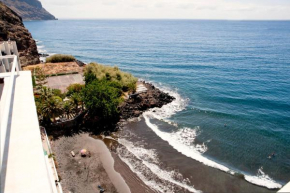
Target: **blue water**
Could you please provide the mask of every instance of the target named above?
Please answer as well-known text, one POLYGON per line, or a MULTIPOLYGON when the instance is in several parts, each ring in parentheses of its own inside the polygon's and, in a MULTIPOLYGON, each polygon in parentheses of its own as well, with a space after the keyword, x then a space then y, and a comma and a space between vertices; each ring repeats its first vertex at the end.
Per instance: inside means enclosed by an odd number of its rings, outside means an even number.
POLYGON ((169 118, 181 127, 194 128, 199 125, 200 130, 196 142, 201 143, 205 142, 208 149, 204 155, 217 162, 244 173, 255 175, 261 167, 266 174, 279 183, 283 184, 290 180, 290 56, 290 22, 284 21, 209 21, 187 20, 82 20, 71 21, 66 20, 48 21, 25 22, 25 26, 29 29, 35 39, 41 42, 48 53, 56 53, 71 54, 85 62, 95 61, 102 64, 117 65, 123 70, 128 71, 141 78, 158 83, 177 90, 184 99, 188 99, 187 108, 169 118), (277 153, 274 159, 266 159, 273 152, 277 153))

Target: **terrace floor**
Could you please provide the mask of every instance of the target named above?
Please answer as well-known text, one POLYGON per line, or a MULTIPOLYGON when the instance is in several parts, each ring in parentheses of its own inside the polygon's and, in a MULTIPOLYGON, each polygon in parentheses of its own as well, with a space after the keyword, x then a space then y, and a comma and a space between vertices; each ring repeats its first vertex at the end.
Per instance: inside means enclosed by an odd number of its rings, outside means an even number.
MULTIPOLYGON (((4 135, 5 131, 1 127, 1 145, 4 145, 4 151, 3 164, 1 172, 1 187, 0 192, 11 193, 52 193, 52 178, 49 176, 42 145, 37 114, 34 100, 31 75, 31 71, 21 71, 19 76, 16 77, 14 90, 11 97, 12 103, 10 107, 10 111, 7 130, 6 134, 4 135)), ((4 112, 3 108, 5 105, 7 88, 4 88, 2 97, 0 103, 1 116, 4 112)), ((9 78, 5 78, 5 82, 8 81, 9 78)))
POLYGON ((58 76, 48 77, 47 80, 48 81, 47 86, 50 88, 56 89, 60 89, 63 92, 65 92, 68 86, 72 84, 78 83, 79 84, 85 84, 84 79, 83 81, 83 76, 80 74, 72 74, 70 75, 66 75, 58 76))

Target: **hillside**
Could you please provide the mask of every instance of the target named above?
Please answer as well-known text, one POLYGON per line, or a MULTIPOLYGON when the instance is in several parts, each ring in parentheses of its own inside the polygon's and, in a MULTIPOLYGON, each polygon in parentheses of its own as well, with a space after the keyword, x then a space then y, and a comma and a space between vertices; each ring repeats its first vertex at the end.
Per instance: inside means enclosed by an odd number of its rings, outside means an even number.
POLYGON ((41 2, 37 0, 0 0, 1 1, 10 8, 14 11, 19 15, 21 16, 23 20, 55 20, 56 18, 51 14, 45 10, 42 6, 41 2))
POLYGON ((35 40, 34 40, 29 32, 24 26, 22 22, 22 20, 20 16, 1 2, 0 3, 0 42, 2 41, 6 41, 10 39, 12 41, 16 41, 20 57, 20 61, 22 66, 30 65, 39 63, 39 57, 35 40))

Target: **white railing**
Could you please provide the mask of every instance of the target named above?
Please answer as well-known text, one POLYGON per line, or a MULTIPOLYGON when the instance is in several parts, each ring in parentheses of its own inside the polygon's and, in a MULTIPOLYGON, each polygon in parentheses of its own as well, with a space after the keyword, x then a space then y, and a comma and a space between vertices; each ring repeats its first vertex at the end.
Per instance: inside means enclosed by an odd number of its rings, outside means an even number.
POLYGON ((8 78, 9 76, 9 82, 4 84, 4 88, 6 91, 6 96, 2 96, 1 99, 5 98, 5 104, 2 100, 1 102, 1 106, 0 113, 1 114, 0 119, 0 133, 1 141, 0 146, 1 144, 0 161, 0 168, 2 172, 2 164, 5 147, 6 135, 7 130, 9 123, 9 118, 11 102, 15 80, 16 75, 19 75, 19 72, 18 59, 16 55, 10 55, 8 56, 0 56, 0 60, 3 59, 13 59, 12 67, 10 68, 10 72, 0 73, 0 78, 8 78))
MULTIPOLYGON (((52 168, 48 168, 48 170, 51 170, 53 168, 53 172, 55 173, 52 173, 52 176, 55 176, 56 180, 56 183, 55 184, 58 191, 58 193, 63 193, 62 188, 58 175, 55 164, 53 158, 49 158, 47 159, 51 159, 52 167, 52 168)), ((46 130, 44 127, 41 127, 41 129, 45 136, 45 139, 44 139, 46 142, 48 148, 49 154, 53 154, 53 152, 51 148, 49 140, 47 135, 46 130)), ((47 164, 49 164, 48 161, 47 164)))
MULTIPOLYGON (((5 42, 0 42, 0 55, 1 57, 3 52, 6 55, 14 55, 18 56, 18 67, 20 71, 21 69, 20 61, 19 59, 19 55, 16 43, 15 41, 3 41, 5 42)), ((6 59, 4 62, 5 66, 8 66, 9 65, 6 59)), ((1 73, 1 69, 0 71, 1 73)))

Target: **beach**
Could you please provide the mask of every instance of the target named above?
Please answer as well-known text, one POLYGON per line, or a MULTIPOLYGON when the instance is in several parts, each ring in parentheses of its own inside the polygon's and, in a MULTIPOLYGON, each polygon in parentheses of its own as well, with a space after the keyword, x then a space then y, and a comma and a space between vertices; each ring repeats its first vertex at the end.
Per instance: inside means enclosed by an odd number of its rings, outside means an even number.
POLYGON ((114 162, 112 157, 109 151, 105 145, 102 141, 91 138, 88 134, 81 134, 70 137, 60 137, 59 139, 52 141, 52 148, 55 154, 56 158, 58 174, 62 180, 61 181, 62 187, 64 192, 84 192, 91 193, 99 191, 98 187, 99 185, 103 188, 107 190, 107 192, 130 192, 128 186, 120 175, 114 169, 114 162), (91 157, 81 157, 80 150, 85 148, 90 151, 91 157), (71 151, 75 152, 75 157, 71 156, 71 151))
POLYGON ((143 192, 152 193, 154 192, 141 181, 136 174, 133 173, 124 162, 121 161, 116 153, 111 153, 109 149, 103 141, 89 136, 88 132, 81 134, 77 134, 73 136, 63 136, 55 140, 51 141, 52 148, 55 154, 57 169, 60 177, 63 190, 65 192, 80 193, 78 192, 94 193, 99 191, 98 187, 99 185, 107 191, 113 193, 116 192, 122 193, 137 192, 143 192), (85 157, 81 157, 80 150, 86 148, 92 155, 85 157), (74 151, 75 157, 71 156, 71 151, 74 151))
MULTIPOLYGON (((221 193, 230 192, 261 192, 265 193, 276 192, 275 190, 270 190, 264 187, 257 186, 248 182, 242 176, 236 176, 226 173, 215 168, 209 167, 182 154, 173 148, 165 141, 161 139, 147 126, 143 117, 142 118, 131 121, 124 125, 124 128, 119 133, 119 141, 124 147, 119 147, 119 156, 129 165, 138 171, 140 176, 143 176, 143 181, 148 184, 154 184, 155 189, 161 192, 217 192, 221 193)), ((167 129, 171 126, 167 125, 160 129, 167 129)), ((159 125, 156 120, 154 123, 159 125)))
POLYGON ((61 181, 63 191, 75 193, 82 192, 93 193, 99 191, 98 185, 110 192, 128 193, 129 192, 139 193, 170 192, 218 192, 222 193, 227 192, 236 192, 242 190, 245 192, 259 192, 267 193, 276 192, 265 188, 253 185, 241 178, 207 166, 183 155, 175 150, 167 143, 154 134, 146 124, 143 118, 139 118, 130 121, 124 124, 122 128, 113 137, 107 136, 90 136, 88 133, 76 134, 72 136, 63 136, 51 141, 52 148, 55 154, 57 168, 61 181), (80 152, 81 148, 90 151, 90 157, 81 157, 80 152), (74 151, 75 157, 71 156, 71 151, 74 151))
MULTIPOLYGON (((153 189, 166 190, 166 185, 157 185, 160 181, 147 173, 148 169, 140 170, 138 159, 159 174, 168 180, 175 181, 182 175, 178 182, 184 182, 187 188, 193 184, 194 191, 211 191, 215 188, 221 192, 229 187, 229 191, 243 192, 250 189, 260 192, 271 192, 280 188, 290 180, 289 151, 289 96, 289 59, 288 49, 290 44, 288 36, 290 23, 281 21, 254 22, 246 21, 178 21, 170 20, 166 21, 86 20, 81 22, 69 20, 53 22, 25 22, 27 27, 38 41, 38 46, 45 50, 45 54, 57 53, 72 54, 85 63, 96 61, 103 64, 115 65, 141 79, 149 82, 177 99, 165 108, 155 109, 146 114, 145 121, 141 118, 140 122, 130 123, 121 129, 119 140, 120 146, 116 155, 134 171, 142 181, 153 189), (134 153, 126 152, 126 146, 134 153), (79 34, 86 38, 79 40, 79 34), (54 37, 49 34, 59 34, 54 37), (71 49, 77 44, 77 49, 71 49), (275 157, 268 159, 274 153, 275 157), (166 166, 175 168, 170 170, 166 166)), ((138 108, 128 112, 129 117, 142 114, 138 108)), ((127 115, 122 122, 126 122, 127 115)))
POLYGON ((171 96, 153 85, 143 82, 138 83, 143 84, 148 90, 140 94, 136 97, 127 99, 121 106, 121 119, 118 125, 116 132, 96 135, 91 135, 86 129, 82 129, 84 133, 76 133, 68 136, 64 135, 58 136, 51 134, 56 137, 52 142, 52 146, 55 153, 58 169, 64 191, 77 192, 96 192, 100 186, 110 192, 129 193, 127 192, 141 193, 145 192, 149 193, 158 192, 180 192, 184 193, 215 192, 219 193, 232 192, 251 192, 270 193, 275 191, 262 187, 265 182, 269 186, 277 186, 274 182, 266 176, 252 176, 239 173, 203 155, 206 151, 206 146, 195 140, 197 134, 195 130, 183 129, 176 131, 176 124, 164 120, 158 116, 170 115, 180 108, 180 98, 178 94, 171 96), (86 149, 90 152, 89 156, 83 157, 79 154, 82 149, 86 149), (194 148, 188 149, 188 145, 192 145, 194 141, 194 148), (76 155, 72 156, 72 150, 76 155))

